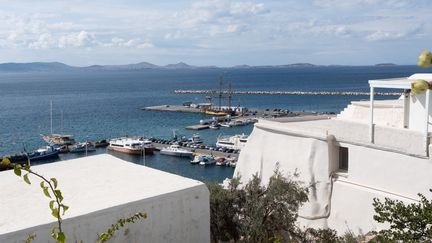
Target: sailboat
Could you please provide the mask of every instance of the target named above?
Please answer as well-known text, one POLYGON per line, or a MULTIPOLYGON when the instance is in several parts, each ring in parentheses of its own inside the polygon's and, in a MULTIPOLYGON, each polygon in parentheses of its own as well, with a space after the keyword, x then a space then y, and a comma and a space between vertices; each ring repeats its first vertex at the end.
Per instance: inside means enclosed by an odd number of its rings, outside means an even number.
POLYGON ((74 139, 73 135, 59 134, 54 134, 53 131, 53 119, 52 104, 52 100, 50 103, 50 134, 44 135, 41 134, 42 137, 44 141, 46 141, 48 144, 61 146, 66 145, 72 145, 76 143, 75 139, 74 139))

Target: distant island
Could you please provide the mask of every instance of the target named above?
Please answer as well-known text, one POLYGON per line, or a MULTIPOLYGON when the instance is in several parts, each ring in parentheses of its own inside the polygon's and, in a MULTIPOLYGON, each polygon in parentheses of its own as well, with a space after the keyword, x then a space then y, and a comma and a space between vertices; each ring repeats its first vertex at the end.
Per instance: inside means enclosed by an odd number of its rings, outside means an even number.
MULTIPOLYGON (((160 66, 147 62, 142 62, 134 64, 116 65, 94 65, 82 67, 72 66, 58 62, 33 62, 29 63, 4 63, 0 64, 0 72, 21 72, 44 71, 48 72, 51 71, 80 71, 84 70, 93 71, 103 70, 108 71, 132 71, 154 69, 168 70, 189 69, 220 69, 218 68, 230 69, 275 68, 301 68, 324 67, 330 67, 347 66, 345 65, 317 65, 309 63, 297 63, 281 65, 264 65, 258 66, 240 65, 229 67, 205 66, 195 66, 182 62, 160 66)), ((396 64, 390 63, 380 63, 380 64, 373 65, 379 67, 384 66, 397 66, 396 64)))
POLYGON ((378 63, 380 64, 376 64, 374 65, 379 67, 380 66, 397 66, 397 64, 391 63, 378 63))

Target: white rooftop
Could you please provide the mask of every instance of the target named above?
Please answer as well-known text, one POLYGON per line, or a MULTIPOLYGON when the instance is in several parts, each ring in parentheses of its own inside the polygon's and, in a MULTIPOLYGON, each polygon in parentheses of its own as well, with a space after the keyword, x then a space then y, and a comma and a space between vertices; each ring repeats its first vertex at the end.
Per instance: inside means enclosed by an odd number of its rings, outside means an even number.
POLYGON ((411 83, 413 80, 422 79, 420 80, 432 81, 432 74, 430 73, 417 73, 407 77, 393 78, 385 79, 369 80, 369 83, 370 87, 379 88, 383 88, 402 89, 411 89, 411 83))
MULTIPOLYGON (((204 200, 204 208, 208 207, 208 198, 199 194, 204 191, 208 194, 205 185, 201 182, 121 160, 108 154, 103 154, 82 158, 35 166, 31 169, 48 178, 54 177, 58 179, 59 185, 64 197, 64 204, 70 206, 64 217, 66 219, 80 216, 107 209, 113 210, 119 206, 127 205, 131 203, 148 199, 155 201, 154 198, 160 196, 166 201, 167 195, 177 192, 188 191, 192 198, 187 202, 204 200), (191 194, 191 189, 196 192, 191 194)), ((1 235, 49 223, 56 222, 52 216, 48 205, 50 199, 44 196, 39 185, 40 180, 30 175, 32 185, 28 185, 11 171, 0 172, 1 195, 0 200, 0 239, 2 239, 1 235)), ((180 201, 185 200, 185 196, 180 194, 175 200, 180 201)), ((154 207, 148 207, 143 210, 148 214, 154 207)), ((176 206, 171 206, 165 210, 173 212, 176 206)), ((170 214, 171 219, 169 223, 179 221, 170 214)), ((155 225, 161 221, 164 216, 160 214, 155 225)), ((185 204, 181 210, 194 210, 186 208, 187 203, 183 202, 185 204)), ((108 226, 115 221, 105 222, 108 226)), ((200 222, 205 228, 206 223, 200 222)), ((197 207, 203 212, 205 217, 206 212, 197 207)), ((179 224, 178 227, 187 227, 179 224)), ((183 221, 187 223, 187 219, 182 219, 183 221)))

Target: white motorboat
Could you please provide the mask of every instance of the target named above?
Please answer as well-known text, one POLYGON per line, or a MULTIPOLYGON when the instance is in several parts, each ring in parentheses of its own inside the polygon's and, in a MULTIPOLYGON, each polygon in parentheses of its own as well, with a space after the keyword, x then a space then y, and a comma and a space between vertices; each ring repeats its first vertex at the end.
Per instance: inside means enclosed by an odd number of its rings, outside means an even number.
POLYGON ((193 160, 190 161, 191 164, 199 164, 201 161, 201 157, 204 155, 195 155, 193 159, 193 160))
POLYGON ((183 157, 192 157, 193 153, 192 152, 182 148, 179 145, 175 144, 168 147, 163 148, 160 150, 160 154, 176 156, 183 157))
POLYGON ((202 144, 203 142, 203 141, 200 135, 198 134, 193 134, 191 138, 187 139, 187 143, 188 142, 195 144, 202 144))
POLYGON ((201 157, 201 160, 199 164, 202 165, 211 165, 216 163, 216 161, 214 157, 210 155, 205 155, 201 157))
POLYGON ((217 140, 216 146, 220 147, 224 147, 226 148, 240 150, 244 147, 247 142, 248 136, 244 134, 240 135, 228 136, 219 136, 217 140))
POLYGON ((85 143, 80 143, 73 145, 69 148, 70 153, 77 153, 92 152, 96 151, 95 147, 92 143, 88 142, 83 142, 85 143))

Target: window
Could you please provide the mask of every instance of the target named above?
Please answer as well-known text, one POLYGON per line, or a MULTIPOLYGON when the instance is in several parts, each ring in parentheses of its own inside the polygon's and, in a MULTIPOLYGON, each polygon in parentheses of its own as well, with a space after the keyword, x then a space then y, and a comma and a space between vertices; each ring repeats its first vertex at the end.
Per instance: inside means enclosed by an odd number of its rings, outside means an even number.
POLYGON ((348 149, 347 147, 339 147, 339 161, 338 170, 342 172, 348 172, 348 160, 349 156, 348 149))

